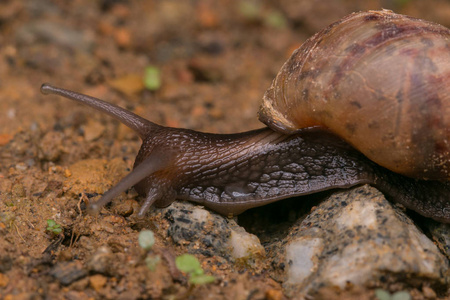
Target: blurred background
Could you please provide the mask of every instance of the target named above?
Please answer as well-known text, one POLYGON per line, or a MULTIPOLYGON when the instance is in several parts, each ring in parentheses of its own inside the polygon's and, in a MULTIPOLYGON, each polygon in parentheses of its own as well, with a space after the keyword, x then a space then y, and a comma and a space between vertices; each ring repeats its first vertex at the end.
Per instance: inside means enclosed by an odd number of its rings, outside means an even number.
MULTIPOLYGON (((1 275, 8 267, 9 288, 31 294, 51 292, 59 297, 62 293, 83 294, 89 280, 83 278, 69 287, 63 287, 48 270, 57 270, 41 256, 50 239, 45 230, 45 220, 54 219, 72 234, 69 249, 58 256, 56 267, 73 260, 74 274, 61 267, 61 275, 80 274, 79 262, 90 257, 93 250, 110 243, 119 258, 111 265, 120 266, 113 283, 100 290, 105 299, 116 299, 113 288, 130 290, 142 298, 141 291, 163 292, 166 287, 173 287, 169 273, 154 273, 156 286, 135 267, 136 258, 144 256, 126 252, 138 227, 113 213, 102 221, 85 218, 78 206, 86 194, 94 197, 114 184, 132 168, 141 141, 135 133, 109 117, 60 97, 41 95, 39 88, 45 82, 91 95, 119 105, 162 125, 220 133, 240 132, 262 127, 256 116, 260 100, 283 64, 294 50, 316 32, 352 12, 383 8, 436 22, 450 28, 450 0, 260 0, 140 0, 0 0, 0 233, 1 275), (72 248, 72 238, 81 236, 80 241, 72 248), (32 267, 35 260, 42 268, 32 267), (7 228, 15 220, 16 227, 7 228)), ((234 299, 248 289, 249 300, 258 286, 276 293, 267 299, 282 300, 281 286, 270 278, 267 272, 252 276, 236 272, 218 256, 203 262, 225 279, 218 285, 205 287, 212 300, 223 294, 226 299, 234 299), (225 297, 237 291, 235 297, 225 297)), ((269 227, 280 234, 297 218, 290 208, 273 210, 269 215, 247 215, 248 227, 261 224, 264 231, 269 227), (283 226, 271 220, 279 216, 283 226)), ((131 191, 122 208, 138 204, 136 194, 131 191)), ((174 253, 180 249, 168 238, 163 241, 174 253)), ((4 276, 0 278, 0 299, 3 286, 8 285, 4 276)), ((309 212, 311 202, 297 202, 309 212)), ((158 231, 164 235, 165 220, 158 231)), ((168 288, 163 295, 172 295, 168 288)), ((74 296, 69 299, 89 299, 74 296)), ((13 299, 32 299, 24 296, 13 299)), ((128 217, 129 210, 121 215, 128 217)))
MULTIPOLYGON (((55 127, 64 128, 70 126, 91 126, 88 116, 93 112, 64 100, 39 95, 39 86, 43 81, 92 95, 123 106, 160 124, 214 132, 235 132, 262 127, 256 117, 259 101, 285 60, 306 39, 322 28, 348 14, 357 11, 384 8, 450 26, 450 0, 444 0, 283 0, 279 1, 229 0, 182 1, 176 0, 131 1, 121 0, 42 0, 1 0, 0 8, 0 145, 4 145, 19 131, 39 128, 43 132, 55 127)), ((108 117, 96 115, 99 127, 112 122, 108 117)), ((122 136, 119 129, 119 138, 137 139, 132 133, 125 131, 122 136)))

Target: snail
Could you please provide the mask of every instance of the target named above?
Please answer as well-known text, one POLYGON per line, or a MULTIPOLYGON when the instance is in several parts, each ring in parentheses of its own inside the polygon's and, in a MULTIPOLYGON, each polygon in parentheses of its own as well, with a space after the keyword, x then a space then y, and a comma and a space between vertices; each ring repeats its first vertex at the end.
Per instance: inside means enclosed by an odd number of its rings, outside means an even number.
POLYGON ((43 94, 57 94, 105 112, 134 130, 142 140, 142 145, 136 158, 133 171, 88 208, 95 213, 115 197, 133 186, 145 198, 138 215, 143 216, 152 206, 163 207, 170 205, 175 199, 192 201, 225 215, 236 215, 248 209, 292 197, 331 189, 346 188, 363 184, 371 184, 395 201, 425 216, 444 222, 450 223, 450 30, 437 24, 383 10, 353 13, 317 33, 296 50, 284 65, 265 94, 258 116, 267 127, 247 132, 232 134, 214 134, 160 126, 120 107, 86 95, 45 84, 40 87, 43 94))

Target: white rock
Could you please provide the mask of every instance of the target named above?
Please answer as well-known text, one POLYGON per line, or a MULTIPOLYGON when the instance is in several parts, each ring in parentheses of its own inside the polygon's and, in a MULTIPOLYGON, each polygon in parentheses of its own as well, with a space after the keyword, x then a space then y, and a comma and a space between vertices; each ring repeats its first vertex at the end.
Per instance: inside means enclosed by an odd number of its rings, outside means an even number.
POLYGON ((343 288, 350 283, 356 285, 363 285, 391 277, 411 278, 411 284, 417 281, 421 284, 444 285, 446 281, 445 275, 448 270, 448 261, 431 241, 399 210, 393 207, 377 189, 367 186, 337 193, 322 203, 301 223, 293 226, 290 234, 286 237, 284 249, 277 254, 279 261, 284 261, 285 270, 283 284, 288 296, 305 296, 323 286, 335 286, 343 288))
POLYGON ((235 224, 232 228, 231 233, 228 244, 232 250, 231 253, 232 257, 236 259, 253 258, 251 257, 265 255, 265 251, 263 246, 262 246, 258 237, 245 231, 243 228, 235 224))

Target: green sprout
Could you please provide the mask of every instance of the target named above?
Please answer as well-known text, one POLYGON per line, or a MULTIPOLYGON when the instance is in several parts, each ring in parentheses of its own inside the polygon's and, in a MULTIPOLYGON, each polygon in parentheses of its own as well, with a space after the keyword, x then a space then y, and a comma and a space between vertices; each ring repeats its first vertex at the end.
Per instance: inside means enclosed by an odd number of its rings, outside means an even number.
POLYGON ((281 12, 276 11, 272 11, 265 16, 264 21, 267 26, 277 29, 283 29, 287 27, 287 22, 288 22, 285 17, 281 12))
POLYGON ((411 297, 409 293, 405 291, 400 291, 393 294, 390 294, 389 292, 382 289, 377 289, 375 292, 377 299, 382 300, 411 300, 411 297))
POLYGON ((62 232, 62 228, 60 224, 58 224, 52 219, 48 219, 47 221, 47 225, 46 230, 54 235, 58 235, 62 232))
POLYGON ((145 68, 143 80, 145 88, 151 91, 155 91, 159 89, 161 86, 161 74, 160 69, 154 66, 149 66, 145 68))
POLYGON ((189 275, 189 281, 191 284, 198 285, 210 283, 214 282, 215 278, 214 276, 204 274, 204 272, 198 260, 195 256, 188 254, 184 254, 177 257, 175 261, 177 268, 181 271, 189 275))
POLYGON ((257 20, 261 14, 261 8, 259 4, 248 1, 241 1, 239 4, 238 9, 241 15, 248 19, 249 20, 257 20))
POLYGON ((147 256, 145 259, 145 263, 148 269, 152 271, 155 271, 161 259, 160 260, 160 256, 156 255, 157 256, 151 255, 153 256, 147 256))
MULTIPOLYGON (((138 238, 138 242, 141 248, 147 251, 151 250, 155 243, 155 239, 153 231, 149 230, 142 230, 139 234, 138 238)), ((155 271, 158 264, 159 264, 160 260, 160 256, 147 254, 147 255, 144 261, 148 269, 152 270, 150 271, 155 271)))
POLYGON ((138 240, 140 247, 147 251, 151 249, 155 243, 155 240, 153 231, 149 230, 144 230, 139 233, 138 240))

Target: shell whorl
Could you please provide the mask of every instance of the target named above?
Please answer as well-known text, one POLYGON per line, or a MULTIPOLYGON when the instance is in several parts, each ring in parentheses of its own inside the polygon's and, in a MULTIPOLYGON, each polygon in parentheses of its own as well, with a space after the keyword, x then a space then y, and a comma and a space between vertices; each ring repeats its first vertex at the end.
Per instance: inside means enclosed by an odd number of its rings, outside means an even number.
POLYGON ((323 127, 338 135, 375 162, 395 172, 416 178, 450 180, 450 30, 440 25, 383 10, 352 14, 331 25, 315 35, 296 50, 282 68, 265 94, 259 113, 259 119, 273 129, 287 133, 313 126, 323 127))

